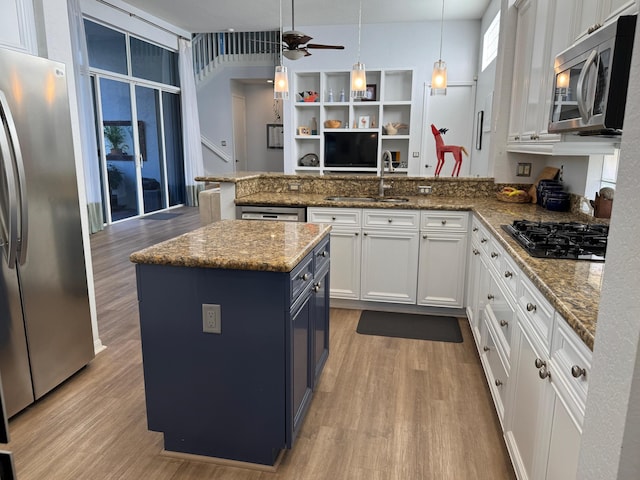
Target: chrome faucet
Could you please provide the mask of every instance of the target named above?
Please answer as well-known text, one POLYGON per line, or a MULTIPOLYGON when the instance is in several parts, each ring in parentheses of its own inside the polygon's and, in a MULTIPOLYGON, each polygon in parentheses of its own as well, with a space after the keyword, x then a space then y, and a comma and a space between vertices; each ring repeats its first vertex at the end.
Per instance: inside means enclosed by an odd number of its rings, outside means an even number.
POLYGON ((384 180, 385 167, 385 163, 387 163, 389 173, 391 173, 395 170, 392 164, 392 156, 390 150, 386 150, 382 152, 381 164, 381 168, 379 182, 379 196, 384 198, 384 193, 385 189, 391 188, 391 185, 385 185, 384 180))

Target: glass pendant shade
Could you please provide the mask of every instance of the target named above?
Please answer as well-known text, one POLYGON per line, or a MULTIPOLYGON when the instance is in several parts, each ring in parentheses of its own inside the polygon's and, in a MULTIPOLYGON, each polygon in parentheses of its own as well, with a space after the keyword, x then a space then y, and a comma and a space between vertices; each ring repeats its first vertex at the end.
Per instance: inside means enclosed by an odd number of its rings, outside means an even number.
POLYGON ((358 62, 354 64, 351 73, 351 92, 350 94, 351 98, 365 98, 366 94, 366 75, 365 66, 362 62, 358 62))
POLYGON ((446 95, 447 85, 447 69, 446 64, 443 60, 439 60, 434 63, 434 67, 432 75, 431 86, 431 95, 446 95))
POLYGON ((274 88, 274 99, 289 100, 289 85, 288 80, 287 67, 281 65, 275 67, 274 88))

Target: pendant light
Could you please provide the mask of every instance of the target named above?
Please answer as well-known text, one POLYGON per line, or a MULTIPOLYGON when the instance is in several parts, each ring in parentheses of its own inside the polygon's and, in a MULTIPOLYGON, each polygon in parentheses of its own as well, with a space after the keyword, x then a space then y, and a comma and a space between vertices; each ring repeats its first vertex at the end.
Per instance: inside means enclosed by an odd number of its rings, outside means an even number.
POLYGON ((280 6, 279 10, 280 16, 279 20, 280 22, 280 65, 275 67, 274 84, 274 99, 279 100, 289 100, 289 86, 287 68, 282 65, 283 52, 282 35, 282 0, 280 0, 279 6, 280 6))
POLYGON ((351 88, 350 97, 356 99, 361 99, 366 97, 366 76, 365 65, 360 62, 361 38, 361 23, 362 1, 360 0, 359 5, 358 41, 358 61, 353 66, 351 74, 351 88))
POLYGON ((446 95, 447 87, 447 70, 446 63, 442 59, 443 30, 444 12, 444 0, 442 0, 441 28, 439 60, 434 63, 434 67, 432 75, 431 86, 431 95, 446 95))

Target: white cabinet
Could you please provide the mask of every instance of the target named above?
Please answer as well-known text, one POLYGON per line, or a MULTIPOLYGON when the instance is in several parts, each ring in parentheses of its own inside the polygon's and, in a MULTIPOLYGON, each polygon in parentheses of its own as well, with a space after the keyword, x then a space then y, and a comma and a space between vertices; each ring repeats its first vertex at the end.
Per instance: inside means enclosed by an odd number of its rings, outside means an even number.
POLYGON ((325 223, 332 225, 331 235, 331 251, 332 267, 330 273, 330 297, 336 298, 356 300, 360 299, 361 253, 361 216, 362 212, 360 209, 308 208, 308 222, 325 223))
POLYGON ((628 14, 637 13, 637 6, 635 0, 574 0, 566 3, 573 3, 573 13, 574 22, 572 34, 575 39, 582 37, 600 26, 613 20, 622 14, 628 14))
POLYGON ((516 43, 508 142, 512 151, 545 149, 560 140, 560 135, 548 133, 548 128, 554 80, 553 67, 555 56, 571 44, 572 38, 570 25, 574 7, 573 3, 562 0, 525 0, 518 3, 518 14, 516 36, 516 43))
POLYGON ((291 122, 285 122, 292 131, 292 145, 285 144, 285 158, 289 158, 296 171, 302 172, 307 171, 314 172, 345 171, 376 172, 380 170, 382 151, 387 150, 394 152, 395 164, 399 171, 408 171, 409 154, 412 150, 411 144, 414 121, 412 114, 413 70, 380 70, 367 72, 367 84, 373 86, 374 97, 367 100, 355 100, 350 98, 350 71, 300 72, 294 74, 293 89, 295 100, 291 102, 291 122), (346 132, 354 131, 378 133, 377 167, 327 167, 324 162, 325 142, 325 131, 346 132), (316 101, 305 101, 300 94, 305 92, 314 92, 318 94, 316 101), (394 132, 383 127, 388 124, 402 124, 407 127, 394 132), (315 154, 318 163, 310 162, 309 157, 303 158, 308 154, 315 154), (339 126, 329 126, 324 123, 331 120, 339 122, 339 126), (311 134, 311 126, 314 121, 317 126, 317 134, 311 134), (305 126, 309 131, 301 130, 305 126))
POLYGON ((362 240, 361 300, 412 304, 416 304, 416 290, 418 271, 418 212, 406 210, 376 210, 372 209, 363 211, 364 221, 362 240))
POLYGON ((465 280, 467 249, 466 251, 468 212, 423 212, 421 218, 418 287, 418 305, 460 308, 464 306, 465 280))
POLYGON ((550 303, 523 273, 497 240, 478 218, 474 217, 471 222, 470 271, 467 311, 471 312, 470 321, 482 364, 518 480, 562 480, 575 479, 591 364, 591 352, 563 318, 555 311, 550 303))
POLYGON ((37 54, 37 43, 36 39, 34 14, 32 1, 26 0, 0 0, 0 45, 6 47, 34 54, 37 54))

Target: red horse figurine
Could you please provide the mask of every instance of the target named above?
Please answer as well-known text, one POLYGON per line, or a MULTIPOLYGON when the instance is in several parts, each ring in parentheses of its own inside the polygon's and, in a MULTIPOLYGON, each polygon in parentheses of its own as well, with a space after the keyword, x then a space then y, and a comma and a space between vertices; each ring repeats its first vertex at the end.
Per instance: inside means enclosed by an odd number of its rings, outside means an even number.
POLYGON ((452 172, 452 176, 458 176, 462 162, 462 152, 468 157, 468 153, 464 146, 445 145, 442 137, 442 133, 446 133, 447 129, 444 128, 439 130, 431 123, 431 127, 436 143, 437 165, 436 167, 435 176, 438 177, 444 164, 444 159, 445 153, 449 152, 453 154, 455 160, 455 164, 452 172))

